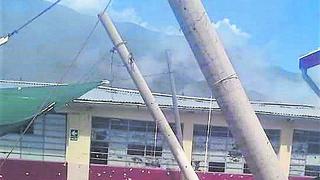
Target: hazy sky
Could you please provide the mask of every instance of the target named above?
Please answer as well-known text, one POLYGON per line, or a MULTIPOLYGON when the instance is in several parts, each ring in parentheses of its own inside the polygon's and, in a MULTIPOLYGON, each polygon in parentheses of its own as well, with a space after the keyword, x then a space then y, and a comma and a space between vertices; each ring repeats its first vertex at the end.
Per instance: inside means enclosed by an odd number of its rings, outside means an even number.
MULTIPOLYGON (((303 1, 299 0, 271 0, 267 1, 247 0, 239 0, 235 1, 227 0, 203 0, 204 4, 211 18, 215 23, 220 21, 228 24, 232 30, 240 35, 245 35, 250 44, 257 46, 264 50, 268 56, 269 63, 281 66, 286 70, 298 72, 298 57, 320 47, 320 1, 316 0, 307 0, 303 1)), ((110 8, 111 14, 115 16, 118 21, 126 21, 135 23, 155 31, 163 31, 170 34, 175 34, 179 33, 179 27, 167 1, 165 0, 113 0, 110 8)), ((95 15, 104 8, 108 0, 62 0, 61 4, 84 14, 95 15)))

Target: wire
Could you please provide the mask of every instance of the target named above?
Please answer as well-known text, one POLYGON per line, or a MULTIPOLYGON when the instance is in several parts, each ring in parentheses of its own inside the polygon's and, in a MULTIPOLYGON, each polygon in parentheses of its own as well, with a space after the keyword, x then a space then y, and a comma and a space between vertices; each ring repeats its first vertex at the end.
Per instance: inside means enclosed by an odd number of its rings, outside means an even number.
POLYGON ((154 142, 153 155, 154 155, 153 158, 155 159, 156 158, 157 144, 157 140, 158 128, 157 123, 155 123, 155 127, 154 142))
MULTIPOLYGON (((147 74, 141 75, 145 78, 148 78, 158 76, 170 74, 168 72, 164 72, 162 73, 157 73, 147 74)), ((116 79, 118 78, 114 79, 118 81, 123 81, 132 80, 132 78, 122 78, 116 79)))
POLYGON ((115 78, 113 70, 114 58, 115 51, 111 50, 111 52, 110 50, 111 54, 110 69, 111 76, 110 83, 111 88, 112 87, 114 80, 114 76, 115 78))
MULTIPOLYGON (((0 165, 0 171, 3 166, 18 144, 23 138, 23 137, 28 130, 39 115, 45 114, 54 108, 55 103, 54 102, 45 107, 45 105, 52 95, 56 90, 56 88, 50 92, 47 99, 46 99, 40 107, 37 114, 33 117, 21 134, 20 138, 17 139, 16 144, 12 147, 10 151, 7 155, 5 159, 4 158, 0 165)), ((78 59, 80 55, 86 46, 88 42, 96 28, 99 22, 99 19, 95 24, 79 50, 76 55, 73 59, 71 64, 69 65, 67 69, 62 75, 59 81, 58 80, 58 84, 61 83, 66 74, 69 73, 70 69, 78 59)), ((20 30, 25 27, 33 21, 51 8, 61 1, 62 0, 58 0, 50 6, 44 10, 39 14, 30 20, 19 28, 8 35, 9 36, 10 36, 16 33, 20 30)), ((106 6, 103 11, 103 13, 107 10, 112 0, 109 0, 108 4, 106 6)))
POLYGON ((22 25, 17 29, 8 34, 8 38, 9 37, 17 33, 22 29, 24 28, 35 20, 39 17, 45 13, 61 1, 62 0, 58 0, 52 4, 48 7, 42 11, 37 15, 22 25))
POLYGON ((88 73, 86 73, 79 79, 78 83, 82 81, 83 79, 83 81, 87 81, 89 79, 89 75, 92 75, 92 72, 94 68, 95 67, 101 63, 105 61, 105 58, 101 58, 103 59, 97 59, 99 60, 95 61, 94 65, 93 63, 92 65, 87 72, 88 73))
POLYGON ((207 166, 207 162, 208 150, 209 139, 211 127, 212 113, 212 99, 213 97, 211 92, 210 102, 209 111, 207 126, 207 131, 205 145, 205 155, 204 159, 205 157, 204 162, 205 166, 207 166))
POLYGON ((46 113, 47 112, 48 112, 54 108, 55 103, 50 103, 52 104, 49 104, 46 108, 42 110, 32 118, 30 122, 28 123, 26 127, 22 132, 20 135, 20 138, 17 139, 14 145, 9 152, 6 157, 1 163, 0 166, 0 171, 6 161, 9 157, 15 148, 18 144, 23 138, 23 137, 28 130, 36 119, 38 117, 41 115, 46 113))

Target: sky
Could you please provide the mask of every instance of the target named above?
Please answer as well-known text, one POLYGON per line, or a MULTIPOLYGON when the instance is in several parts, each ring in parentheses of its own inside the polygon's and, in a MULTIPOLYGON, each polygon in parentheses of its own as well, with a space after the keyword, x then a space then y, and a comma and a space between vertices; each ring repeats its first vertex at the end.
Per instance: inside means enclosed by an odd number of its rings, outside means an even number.
MULTIPOLYGON (((298 58, 303 55, 320 47, 320 0, 280 0, 259 1, 253 0, 202 0, 207 12, 223 43, 231 61, 244 86, 254 99, 287 102, 310 103, 320 103, 307 85, 302 79, 298 67, 298 58)), ((118 23, 130 27, 125 33, 130 37, 139 38, 148 50, 142 50, 137 42, 136 46, 140 51, 136 52, 139 66, 144 74, 161 73, 166 72, 167 66, 162 60, 161 51, 170 48, 174 48, 175 56, 174 66, 181 81, 181 92, 191 95, 207 96, 208 89, 204 79, 188 45, 184 38, 176 19, 167 0, 112 0, 108 11, 112 19, 119 22, 131 22, 129 23, 118 23), (196 91, 200 84, 205 88, 196 91), (131 23, 138 25, 134 27, 131 23), (136 32, 137 28, 141 32, 136 32), (156 38, 158 43, 154 43, 156 38)), ((57 30, 47 34, 48 38, 58 32, 73 40, 62 49, 60 54, 55 54, 54 59, 69 59, 72 51, 65 51, 65 49, 76 48, 86 33, 77 29, 85 22, 94 24, 97 19, 97 14, 103 10, 109 0, 62 0, 57 6, 63 6, 70 9, 61 8, 60 18, 74 22, 69 24, 70 31, 65 31, 64 21, 56 24, 57 30), (73 11, 86 15, 81 16, 73 11), (79 17, 79 21, 73 20, 79 17), (66 33, 72 31, 72 35, 66 33), (66 18, 71 14, 70 19, 66 18)), ((27 3, 38 5, 48 6, 48 1, 52 3, 57 0, 8 0, 8 2, 21 2, 19 3, 9 3, 16 12, 14 14, 20 14, 23 20, 27 12, 20 8, 28 9, 27 3)), ((83 67, 79 65, 79 72, 86 67, 87 59, 101 59, 101 52, 106 50, 100 46, 95 46, 91 41, 91 46, 86 47, 81 58, 83 67)), ((26 78, 21 75, 36 79, 38 71, 31 76, 22 65, 20 71, 14 66, 14 70, 9 71, 13 77, 18 76, 26 78)), ((41 59, 52 55, 50 50, 32 54, 36 49, 30 49, 32 60, 37 58, 41 59)), ((18 46, 23 50, 23 42, 19 44, 18 38, 28 37, 28 27, 25 30, 26 36, 17 36, 16 40, 12 38, 10 47, 16 50, 18 46)), ((320 86, 320 67, 307 71, 320 86)), ((156 76, 148 79, 149 83, 155 84, 155 89, 161 91, 162 86, 157 86, 162 76, 156 76)), ((34 28, 33 31, 47 29, 45 15, 37 21, 40 28, 34 28)), ((106 75, 105 66, 98 71, 101 76, 91 76, 97 78, 111 78, 106 75)), ((61 67, 62 61, 57 60, 49 63, 56 63, 56 67, 61 67)), ((44 66, 50 70, 55 69, 50 65, 44 66)), ((45 42, 38 41, 34 47, 45 42)), ((16 62, 9 61, 8 66, 16 62)), ((18 59, 22 57, 18 56, 13 56, 18 59)), ((24 62, 28 64, 29 60, 24 62)), ((73 75, 69 77, 78 77, 73 75)))
MULTIPOLYGON (((270 64, 280 66, 285 69, 292 72, 298 72, 298 58, 307 53, 320 47, 320 1, 316 0, 300 1, 302 0, 271 0, 267 1, 245 0, 239 0, 235 1, 227 0, 203 0, 204 5, 212 21, 215 23, 216 27, 220 25, 228 25, 230 30, 234 33, 246 39, 250 45, 262 49, 267 57, 265 59, 270 64)), ((168 3, 167 0, 113 0, 109 9, 110 14, 116 21, 131 22, 140 25, 151 30, 164 32, 168 34, 181 34, 178 24, 168 3)), ((109 0, 62 0, 61 5, 71 8, 81 13, 94 16, 103 9, 109 0)), ((238 43, 237 39, 231 39, 234 43, 238 43)), ((51 2, 56 0, 47 0, 51 2)))

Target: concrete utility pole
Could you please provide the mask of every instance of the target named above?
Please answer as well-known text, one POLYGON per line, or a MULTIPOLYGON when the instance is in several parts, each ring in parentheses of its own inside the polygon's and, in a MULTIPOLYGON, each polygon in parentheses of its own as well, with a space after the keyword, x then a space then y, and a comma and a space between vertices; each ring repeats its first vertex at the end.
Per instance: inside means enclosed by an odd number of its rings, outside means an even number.
POLYGON ((199 180, 196 174, 186 156, 175 135, 165 117, 163 113, 156 102, 146 82, 140 72, 131 53, 127 50, 126 43, 122 39, 113 23, 108 15, 105 13, 98 16, 113 43, 123 62, 129 73, 140 93, 144 101, 150 112, 164 136, 167 141, 172 152, 181 170, 185 177, 189 180, 199 180))
POLYGON ((176 134, 181 146, 183 147, 182 136, 182 132, 180 116, 178 106, 177 96, 176 93, 176 89, 174 76, 172 68, 172 56, 170 51, 168 50, 166 50, 167 64, 168 64, 169 76, 171 85, 172 99, 174 115, 175 118, 176 134))
POLYGON ((210 87, 214 94, 221 109, 225 116, 230 129, 246 160, 250 168, 254 175, 255 179, 260 180, 283 180, 287 179, 285 174, 281 169, 278 159, 254 111, 236 73, 212 24, 200 0, 168 0, 173 11, 201 69, 210 87))

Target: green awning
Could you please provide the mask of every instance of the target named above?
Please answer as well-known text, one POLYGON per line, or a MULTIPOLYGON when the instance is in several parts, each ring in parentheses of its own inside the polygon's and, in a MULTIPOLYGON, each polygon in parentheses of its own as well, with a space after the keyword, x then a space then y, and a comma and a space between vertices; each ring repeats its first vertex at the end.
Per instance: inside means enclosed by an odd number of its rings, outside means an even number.
POLYGON ((100 82, 92 82, 90 83, 77 84, 63 85, 59 85, 40 87, 30 87, 6 88, 0 89, 0 134, 3 134, 6 129, 4 127, 16 126, 18 124, 23 124, 39 113, 43 108, 52 103, 55 103, 55 107, 61 107, 84 94, 90 90, 98 86, 100 82))

